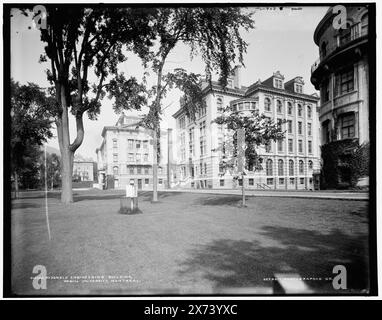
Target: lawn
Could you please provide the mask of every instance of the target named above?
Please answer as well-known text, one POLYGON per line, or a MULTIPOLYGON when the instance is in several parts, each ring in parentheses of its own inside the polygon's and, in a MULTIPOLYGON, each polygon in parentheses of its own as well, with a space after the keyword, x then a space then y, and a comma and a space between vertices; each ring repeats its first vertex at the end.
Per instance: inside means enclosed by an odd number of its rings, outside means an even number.
POLYGON ((159 203, 152 204, 149 192, 139 194, 139 205, 141 213, 130 215, 119 214, 120 194, 101 191, 82 192, 76 191, 73 205, 65 206, 59 203, 59 194, 49 194, 48 205, 52 238, 49 242, 45 217, 45 200, 39 193, 23 194, 21 198, 12 202, 12 288, 14 293, 21 295, 85 295, 204 294, 231 294, 236 292, 251 294, 269 293, 274 283, 267 279, 278 273, 298 273, 301 277, 315 278, 305 282, 313 292, 334 294, 363 293, 368 289, 368 210, 366 201, 359 201, 258 197, 248 197, 246 208, 240 208, 240 196, 182 193, 160 193, 159 203), (330 279, 333 267, 340 263, 347 268, 347 291, 334 290, 330 279), (32 270, 35 265, 45 265, 48 275, 47 290, 35 290, 32 285, 32 270))

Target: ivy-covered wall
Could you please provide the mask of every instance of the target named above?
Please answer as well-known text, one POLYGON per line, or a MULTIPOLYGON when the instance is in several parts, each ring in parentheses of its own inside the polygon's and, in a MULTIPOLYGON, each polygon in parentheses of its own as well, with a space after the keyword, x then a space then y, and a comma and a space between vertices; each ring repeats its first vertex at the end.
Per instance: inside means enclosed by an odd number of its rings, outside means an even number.
POLYGON ((321 174, 321 189, 339 189, 352 188, 356 187, 359 178, 364 177, 369 175, 370 148, 369 143, 360 145, 359 144, 357 139, 350 139, 346 140, 335 141, 321 146, 321 156, 323 160, 321 174))

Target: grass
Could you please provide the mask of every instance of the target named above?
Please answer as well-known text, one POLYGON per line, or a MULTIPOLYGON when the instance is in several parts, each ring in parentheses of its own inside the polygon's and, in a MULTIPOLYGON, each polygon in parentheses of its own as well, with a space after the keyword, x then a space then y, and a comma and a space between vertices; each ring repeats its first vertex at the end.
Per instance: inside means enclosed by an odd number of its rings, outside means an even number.
POLYGON ((158 203, 151 203, 151 194, 145 191, 139 195, 139 214, 126 215, 118 213, 120 206, 120 194, 101 191, 81 192, 76 190, 74 204, 66 206, 59 203, 59 194, 51 193, 48 202, 52 240, 48 241, 44 200, 41 194, 27 194, 12 203, 12 276, 13 292, 20 295, 31 295, 108 294, 112 295, 171 294, 218 294, 230 289, 240 289, 242 293, 255 293, 262 288, 272 288, 273 283, 263 279, 279 273, 292 271, 306 277, 322 277, 321 281, 307 281, 308 286, 318 293, 340 294, 347 293, 361 293, 368 289, 368 210, 366 201, 358 201, 257 197, 249 197, 246 202, 247 207, 239 208, 241 196, 161 192, 158 203), (35 265, 45 265, 49 276, 78 277, 76 282, 66 282, 61 279, 48 279, 46 290, 35 290, 32 286, 32 270, 35 265), (348 272, 348 290, 341 292, 335 291, 327 278, 333 277, 332 270, 337 263, 345 265, 348 272), (103 276, 103 282, 82 278, 85 276, 103 276))

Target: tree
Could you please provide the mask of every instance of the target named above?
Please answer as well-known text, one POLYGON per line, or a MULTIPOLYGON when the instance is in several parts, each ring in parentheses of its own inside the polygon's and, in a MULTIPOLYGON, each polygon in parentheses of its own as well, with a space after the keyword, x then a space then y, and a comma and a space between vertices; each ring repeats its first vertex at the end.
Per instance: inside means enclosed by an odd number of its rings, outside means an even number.
POLYGON ((218 71, 222 86, 226 87, 227 79, 236 62, 243 64, 243 55, 246 51, 247 44, 240 35, 240 29, 248 30, 254 27, 254 22, 251 17, 252 13, 245 13, 239 8, 197 7, 195 8, 160 8, 154 24, 154 29, 157 36, 157 42, 156 51, 151 53, 152 67, 157 79, 156 84, 149 93, 153 99, 148 114, 143 122, 153 133, 153 144, 156 149, 154 153, 153 174, 153 202, 157 201, 157 175, 158 159, 160 155, 159 137, 160 133, 160 123, 162 111, 161 102, 168 89, 175 86, 181 89, 186 89, 184 107, 190 113, 194 113, 198 104, 203 103, 200 87, 200 75, 188 74, 183 70, 179 69, 174 73, 163 74, 164 66, 168 56, 178 43, 182 42, 191 48, 191 57, 200 54, 205 64, 206 77, 210 82, 213 71, 218 71), (198 99, 195 93, 199 95, 198 99))
POLYGON ((223 111, 223 114, 215 119, 214 122, 220 125, 224 125, 228 130, 229 134, 225 138, 224 144, 216 150, 222 152, 222 159, 220 163, 223 172, 229 171, 233 175, 235 179, 238 179, 240 173, 237 170, 237 155, 238 151, 237 140, 237 129, 245 129, 245 169, 251 171, 262 170, 262 164, 258 152, 259 146, 265 146, 271 141, 282 140, 285 136, 285 132, 282 130, 281 125, 286 120, 276 123, 273 120, 258 112, 258 110, 246 111, 247 113, 240 111, 231 111, 230 107, 226 107, 223 111))
MULTIPOLYGON (((47 186, 49 186, 52 191, 54 187, 54 186, 58 186, 60 183, 60 158, 57 154, 53 153, 46 153, 47 186)), ((45 184, 45 154, 41 154, 40 161, 41 183, 43 187, 45 184)))
POLYGON ((52 137, 51 128, 51 121, 49 118, 49 110, 52 102, 40 88, 36 84, 30 83, 26 85, 21 85, 17 82, 11 81, 11 168, 15 183, 15 196, 17 197, 20 180, 21 175, 25 187, 29 179, 35 179, 38 168, 38 159, 40 155, 40 147, 46 139, 52 137))
POLYGON ((126 60, 125 52, 133 51, 142 58, 147 54, 153 35, 150 22, 156 11, 152 9, 128 8, 109 8, 102 6, 91 8, 86 8, 78 6, 65 6, 45 5, 47 12, 46 29, 41 29, 41 40, 46 43, 45 52, 40 58, 41 62, 50 61, 50 68, 47 72, 48 79, 54 86, 52 91, 56 104, 51 108, 51 112, 55 119, 61 156, 61 171, 62 183, 61 202, 66 204, 73 201, 72 190, 73 158, 76 151, 82 143, 84 138, 83 116, 86 112, 90 120, 96 119, 101 106, 100 100, 106 95, 106 89, 114 89, 113 96, 123 100, 123 105, 118 106, 114 105, 115 108, 140 108, 144 101, 116 90, 115 86, 124 84, 127 92, 138 92, 141 88, 134 77, 127 82, 123 74, 118 74, 118 64, 126 60), (75 117, 76 125, 76 138, 71 142, 69 134, 69 111, 75 117), (89 74, 93 71, 94 82, 89 74), (109 79, 114 81, 106 83, 109 79))

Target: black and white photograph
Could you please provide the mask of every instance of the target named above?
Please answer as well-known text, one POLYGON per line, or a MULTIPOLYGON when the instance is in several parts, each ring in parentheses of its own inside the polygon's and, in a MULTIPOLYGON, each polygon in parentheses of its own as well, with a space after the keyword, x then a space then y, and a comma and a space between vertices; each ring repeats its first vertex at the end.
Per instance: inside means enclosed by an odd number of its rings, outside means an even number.
MULTIPOLYGON (((3 110, 4 296, 16 298, 35 297, 248 297, 377 296, 376 190, 376 3, 370 3, 168 3, 41 3, 3 3, 3 110)), ((144 312, 152 315, 162 311, 152 306, 144 312)))

